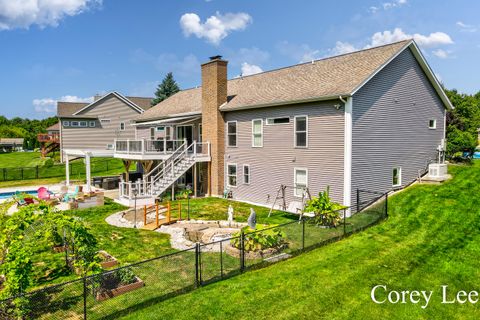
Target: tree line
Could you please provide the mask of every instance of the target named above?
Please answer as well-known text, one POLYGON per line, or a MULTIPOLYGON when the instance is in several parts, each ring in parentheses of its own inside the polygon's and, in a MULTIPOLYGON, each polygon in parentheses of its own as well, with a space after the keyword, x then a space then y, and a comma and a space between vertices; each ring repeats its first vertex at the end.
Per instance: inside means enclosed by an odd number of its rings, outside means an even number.
POLYGON ((46 133, 46 128, 58 122, 57 117, 51 117, 41 120, 24 118, 16 117, 9 119, 3 116, 0 116, 0 138, 24 138, 23 148, 31 150, 39 147, 39 143, 37 139, 37 134, 42 133, 46 133))

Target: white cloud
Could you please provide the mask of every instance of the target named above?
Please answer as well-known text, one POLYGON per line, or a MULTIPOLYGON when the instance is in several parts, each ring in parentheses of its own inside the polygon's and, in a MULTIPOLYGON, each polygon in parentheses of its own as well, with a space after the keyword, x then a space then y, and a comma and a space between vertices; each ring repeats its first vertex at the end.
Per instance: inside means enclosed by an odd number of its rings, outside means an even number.
POLYGON ((288 56, 295 60, 301 62, 299 63, 311 61, 319 58, 320 54, 320 50, 315 49, 311 48, 308 44, 301 44, 299 45, 291 43, 287 41, 283 41, 277 45, 277 49, 284 55, 288 56))
POLYGON ((334 55, 339 55, 349 53, 358 50, 355 46, 347 42, 336 41, 336 45, 334 48, 330 49, 331 54, 334 55))
POLYGON ((371 38, 371 44, 366 47, 377 46, 399 41, 413 38, 420 47, 427 48, 437 47, 443 45, 453 44, 454 43, 450 36, 443 32, 434 32, 427 35, 417 34, 419 33, 412 34, 408 34, 404 32, 401 28, 396 28, 392 31, 388 30, 382 32, 378 32, 374 34, 371 38))
POLYGON ((50 98, 34 99, 32 103, 36 112, 45 113, 51 113, 56 112, 56 106, 58 101, 67 102, 82 102, 89 103, 93 101, 93 97, 84 98, 76 96, 69 95, 65 95, 57 99, 50 98))
POLYGON ((264 71, 259 66, 246 63, 247 62, 243 62, 241 68, 241 74, 242 76, 246 76, 256 74, 264 71))
POLYGON ((49 26, 57 26, 61 20, 68 16, 73 16, 81 13, 91 8, 102 4, 102 0, 14 0, 0 0, 0 30, 9 30, 19 28, 28 28, 33 25, 37 25, 43 28, 49 26))
POLYGON ((475 32, 479 29, 476 26, 463 23, 462 21, 457 21, 456 24, 460 29, 461 31, 468 32, 475 32))
POLYGON ((371 6, 369 9, 370 12, 374 14, 378 12, 381 9, 385 10, 389 10, 394 8, 398 8, 406 4, 407 4, 407 0, 397 0, 389 2, 384 2, 379 5, 375 6, 371 6))
POLYGON ((437 49, 437 50, 432 51, 433 54, 439 58, 444 59, 448 58, 449 54, 449 52, 445 50, 441 49, 437 49))
POLYGON ((227 37, 230 32, 235 31, 243 30, 252 22, 252 18, 249 14, 241 12, 239 13, 227 13, 223 15, 218 12, 215 15, 211 16, 203 23, 198 15, 194 13, 185 13, 180 19, 180 25, 185 36, 195 35, 198 38, 204 38, 210 43, 217 45, 226 37, 227 37))

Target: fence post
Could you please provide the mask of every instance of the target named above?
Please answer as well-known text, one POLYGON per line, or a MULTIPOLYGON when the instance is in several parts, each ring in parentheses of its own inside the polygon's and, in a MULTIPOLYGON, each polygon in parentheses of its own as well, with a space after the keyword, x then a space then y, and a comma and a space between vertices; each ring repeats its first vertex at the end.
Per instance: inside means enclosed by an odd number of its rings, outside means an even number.
POLYGON ((343 222, 344 236, 346 235, 346 210, 344 207, 343 212, 343 220, 344 220, 343 222))
POLYGON ((360 210, 360 191, 357 187, 356 192, 356 212, 358 213, 360 210))
POLYGON ((86 280, 86 276, 84 276, 83 279, 83 304, 84 320, 88 319, 87 318, 87 289, 86 280))
POLYGON ((387 219, 388 215, 388 193, 389 192, 385 193, 385 216, 387 219))
POLYGON ((245 255, 244 249, 245 251, 244 242, 244 232, 242 229, 240 236, 240 271, 243 272, 244 272, 245 267, 245 263, 244 259, 245 257, 244 253, 245 255))
POLYGON ((305 248, 305 219, 306 218, 302 217, 302 250, 306 249, 305 248))
POLYGON ((200 287, 200 264, 200 246, 198 242, 197 241, 195 248, 195 286, 196 288, 200 287))

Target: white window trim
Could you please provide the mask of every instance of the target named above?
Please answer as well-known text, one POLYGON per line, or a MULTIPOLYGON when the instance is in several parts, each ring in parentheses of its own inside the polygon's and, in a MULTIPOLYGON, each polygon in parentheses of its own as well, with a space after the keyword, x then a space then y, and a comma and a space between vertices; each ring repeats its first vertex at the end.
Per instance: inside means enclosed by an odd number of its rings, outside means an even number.
POLYGON ((107 150, 113 150, 114 148, 113 149, 113 144, 107 144, 106 146, 107 150))
POLYGON ((286 116, 284 117, 270 117, 266 118, 265 124, 268 126, 283 125, 289 124, 290 122, 290 116, 286 116), (289 120, 289 122, 285 123, 269 123, 269 120, 279 119, 281 118, 288 118, 289 120))
POLYGON ((63 121, 63 126, 65 127, 69 127, 70 126, 70 122, 68 121, 63 121))
POLYGON ((96 122, 94 121, 89 121, 89 127, 94 128, 96 126, 96 122))
POLYGON ((429 119, 429 129, 433 129, 432 130, 437 128, 437 120, 435 119, 429 119), (434 127, 430 126, 430 121, 434 121, 434 126, 432 126, 434 127))
POLYGON ((236 188, 238 185, 238 167, 236 163, 227 163, 226 170, 227 171, 226 178, 227 178, 226 185, 230 188, 236 188), (229 166, 235 166, 236 170, 235 172, 236 172, 235 176, 236 180, 236 186, 230 185, 229 180, 230 175, 228 170, 229 166))
POLYGON ((297 197, 301 198, 302 196, 302 194, 298 195, 297 193, 296 182, 297 171, 305 171, 306 175, 306 188, 308 188, 308 169, 306 168, 299 167, 295 167, 294 170, 293 184, 294 188, 293 187, 294 193, 294 197, 297 197))
POLYGON ((250 165, 248 164, 244 164, 242 170, 243 168, 242 172, 243 178, 243 183, 246 185, 250 185, 251 181, 251 174, 250 165), (245 182, 245 168, 248 167, 248 182, 249 183, 245 182))
POLYGON ((392 170, 392 187, 396 188, 397 187, 401 187, 402 183, 402 168, 400 167, 393 167, 392 170), (393 170, 396 169, 398 170, 398 184, 393 184, 393 170))
POLYGON ((229 147, 237 147, 238 145, 238 125, 237 120, 233 120, 235 121, 227 121, 226 126, 226 146, 229 147), (235 123, 236 132, 235 133, 236 138, 235 141, 235 145, 230 145, 229 142, 229 136, 228 127, 230 123, 235 123))
POLYGON ((88 122, 86 121, 79 121, 79 127, 88 127, 88 122), (83 124, 85 125, 82 125, 83 124))
POLYGON ((126 127, 126 123, 122 121, 122 122, 119 123, 119 130, 121 131, 125 131, 126 127))
POLYGON ((309 132, 308 116, 306 115, 298 115, 294 117, 294 146, 295 148, 304 149, 308 148, 309 142, 308 144, 309 137, 308 130, 309 132), (297 127, 296 120, 298 118, 303 118, 303 116, 306 120, 305 119, 306 123, 306 145, 304 146, 297 146, 297 141, 296 136, 297 132, 296 125, 297 127))
POLYGON ((264 134, 263 125, 263 119, 252 119, 251 123, 252 129, 251 128, 252 133, 251 140, 252 138, 251 146, 255 148, 262 148, 263 146, 263 138, 264 134), (261 137, 261 142, 259 146, 255 146, 254 143, 254 122, 256 121, 260 121, 261 127, 261 133, 260 131, 261 137))
POLYGON ((71 121, 70 124, 71 127, 79 127, 80 125, 79 121, 71 121))

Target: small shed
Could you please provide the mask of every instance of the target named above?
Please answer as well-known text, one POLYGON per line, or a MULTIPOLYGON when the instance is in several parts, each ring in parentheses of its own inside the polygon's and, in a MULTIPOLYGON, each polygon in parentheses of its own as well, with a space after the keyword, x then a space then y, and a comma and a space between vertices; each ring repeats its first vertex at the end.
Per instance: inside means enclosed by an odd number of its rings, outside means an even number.
POLYGON ((0 138, 0 150, 4 152, 21 151, 23 150, 23 146, 24 140, 23 138, 0 138))

